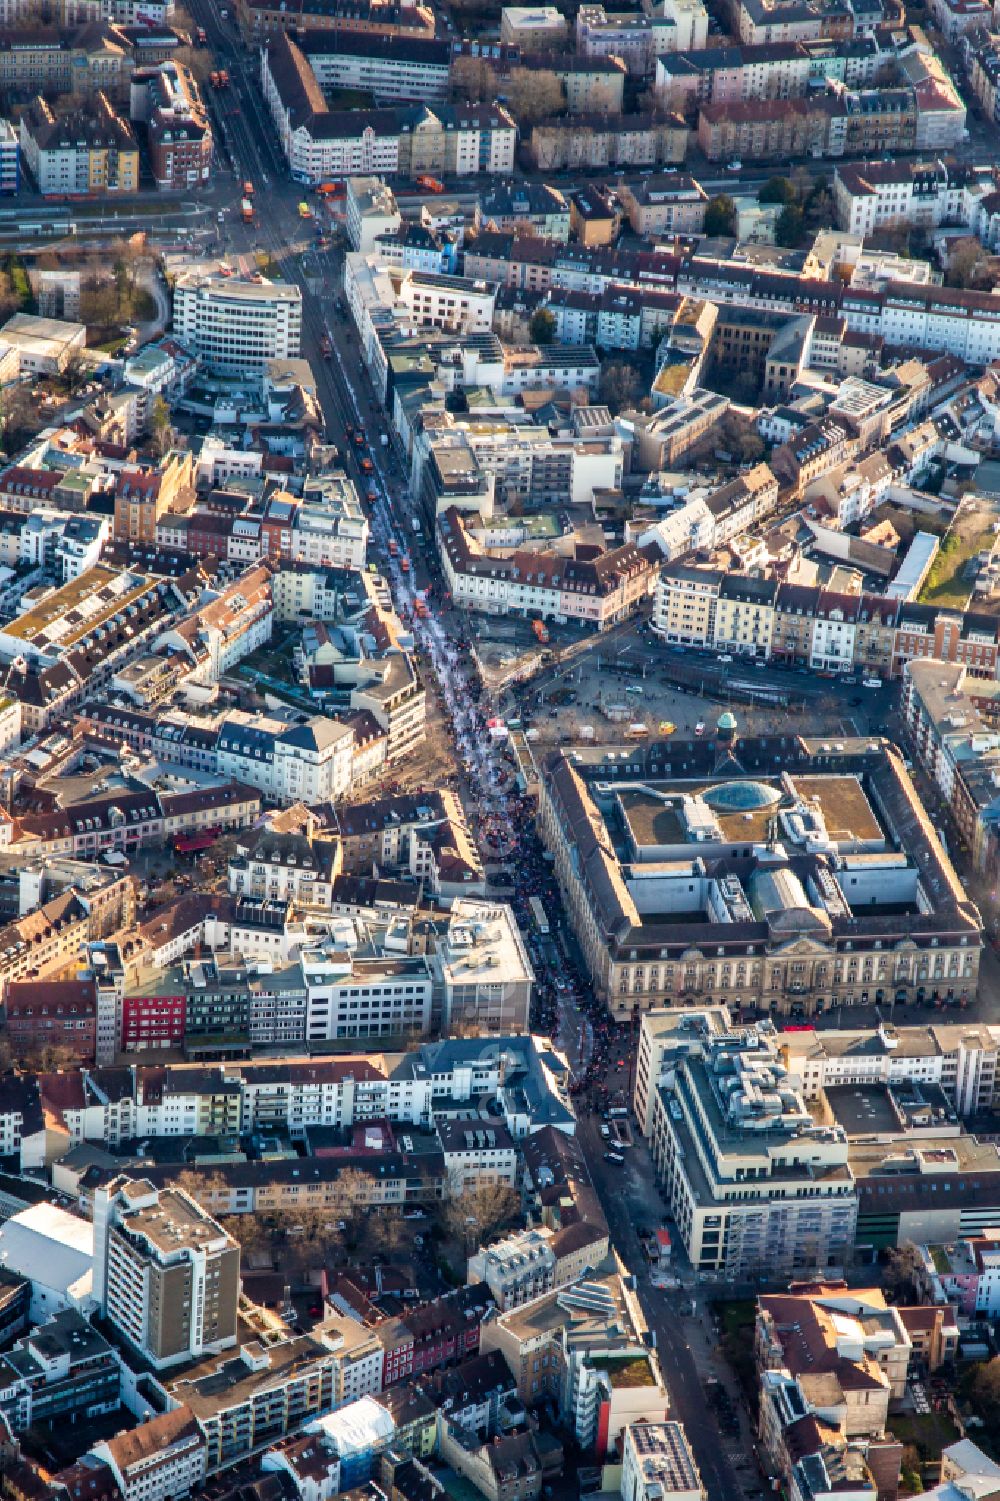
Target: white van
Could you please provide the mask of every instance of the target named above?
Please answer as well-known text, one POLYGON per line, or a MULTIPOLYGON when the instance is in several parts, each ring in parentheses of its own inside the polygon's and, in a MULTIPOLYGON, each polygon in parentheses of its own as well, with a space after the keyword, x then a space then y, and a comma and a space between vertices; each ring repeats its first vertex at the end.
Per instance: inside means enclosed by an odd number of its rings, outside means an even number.
POLYGON ((862 686, 867 689, 881 689, 883 686, 883 682, 880 678, 874 677, 862 679, 862 686))

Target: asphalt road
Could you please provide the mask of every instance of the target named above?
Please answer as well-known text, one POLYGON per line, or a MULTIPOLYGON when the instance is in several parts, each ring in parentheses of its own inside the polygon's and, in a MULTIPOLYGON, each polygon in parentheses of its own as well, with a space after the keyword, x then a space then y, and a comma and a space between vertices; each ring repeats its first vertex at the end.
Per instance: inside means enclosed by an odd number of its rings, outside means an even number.
POLYGON ((655 1332, 658 1357, 670 1400, 670 1415, 684 1425, 710 1501, 737 1501, 744 1493, 744 1483, 730 1459, 734 1436, 724 1435, 706 1401, 684 1317, 680 1315, 681 1294, 657 1290, 651 1283, 649 1265, 636 1231, 639 1227, 656 1227, 663 1219, 663 1209, 647 1173, 629 1188, 627 1175, 639 1172, 638 1157, 647 1152, 641 1141, 626 1154, 625 1168, 604 1164, 604 1145, 598 1133, 599 1118, 583 1115, 577 1132, 607 1219, 614 1247, 635 1277, 642 1306, 650 1328, 655 1332))

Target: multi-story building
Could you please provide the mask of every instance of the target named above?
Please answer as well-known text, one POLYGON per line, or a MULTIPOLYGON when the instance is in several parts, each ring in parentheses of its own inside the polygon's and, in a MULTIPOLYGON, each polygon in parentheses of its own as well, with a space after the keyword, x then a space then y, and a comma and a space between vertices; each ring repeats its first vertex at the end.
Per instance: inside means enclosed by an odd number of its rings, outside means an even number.
POLYGON ((731 1030, 731 1019, 726 1007, 718 1006, 676 1012, 672 1009, 654 1009, 643 1013, 640 1028, 636 1064, 633 1106, 640 1131, 647 1137, 650 1133, 655 1092, 668 1078, 676 1058, 686 1055, 694 1038, 725 1035, 731 1030))
POLYGON ((23 1060, 42 1057, 47 1049, 54 1048, 71 1056, 75 1062, 91 1062, 95 1060, 97 1037, 97 1008, 93 981, 77 980, 34 981, 9 981, 5 987, 3 1009, 6 1031, 16 1057, 23 1060))
POLYGON ((0 1411, 13 1434, 21 1434, 37 1424, 93 1419, 119 1409, 121 1390, 121 1371, 114 1349, 74 1306, 53 1313, 12 1347, 0 1360, 0 1411))
POLYGON ((506 1312, 533 1300, 550 1291, 556 1284, 557 1258, 552 1246, 553 1232, 545 1227, 519 1231, 468 1258, 467 1281, 485 1283, 499 1311, 506 1312))
MULTIPOLYGON (((536 1177, 537 1209, 540 1219, 555 1212, 541 1202, 550 1181, 563 1183, 566 1206, 585 1196, 591 1217, 595 1206, 584 1168, 575 1158, 564 1168, 575 1120, 564 1060, 552 1049, 523 1034, 507 1037, 499 1049, 495 1037, 456 1039, 422 1043, 405 1055, 390 1077, 370 1059, 320 1060, 290 1057, 277 1067, 269 1061, 206 1065, 129 1066, 110 1075, 100 1068, 76 1072, 71 1090, 57 1084, 44 1098, 52 1141, 72 1146, 88 1140, 116 1150, 125 1141, 153 1136, 203 1136, 279 1128, 299 1142, 310 1126, 350 1125, 384 1119, 403 1126, 430 1128, 441 1099, 466 1112, 471 1102, 487 1094, 497 1096, 505 1125, 522 1142, 526 1159, 545 1137, 553 1150, 539 1158, 536 1177)), ((10 1087, 0 1101, 0 1140, 27 1165, 40 1166, 46 1156, 39 1090, 10 1087)), ((257 1181, 241 1162, 233 1190, 219 1201, 220 1211, 253 1212, 257 1181)), ((269 1162, 260 1176, 261 1196, 278 1205, 285 1185, 266 1176, 277 1165, 269 1162)), ((443 1157, 436 1139, 428 1138, 429 1179, 443 1179, 443 1157)), ((208 920, 203 913, 190 915, 190 945, 205 941, 208 920)), ((606 1224, 591 1239, 598 1260, 606 1224)), ((403 1173, 412 1160, 400 1152, 398 1165, 403 1173)), ((397 1202, 409 1197, 404 1175, 397 1202)), ((287 1175, 290 1192, 297 1182, 291 1169, 287 1175)), ((335 1160, 329 1178, 334 1187, 338 1170, 335 1160)), ((324 1185, 317 1158, 315 1181, 324 1185)), ((379 1171, 386 1155, 378 1153, 379 1171)))
POLYGON ((188 452, 173 452, 156 467, 126 464, 117 472, 114 493, 114 540, 146 546, 155 545, 157 525, 163 515, 173 506, 188 506, 194 497, 195 475, 193 455, 188 452))
POLYGON ((104 91, 99 91, 86 112, 67 113, 63 108, 51 105, 40 94, 20 118, 20 143, 24 162, 42 196, 85 197, 135 193, 139 183, 139 152, 135 135, 129 122, 117 114, 104 91))
POLYGON ((219 732, 217 744, 218 766, 225 774, 251 783, 278 801, 315 803, 337 799, 351 786, 353 733, 348 725, 319 716, 291 728, 283 721, 270 720, 236 711, 226 716, 219 732))
POLYGON ((938 159, 933 161, 899 162, 876 160, 838 165, 834 172, 832 187, 838 226, 850 233, 868 237, 877 230, 901 226, 929 229, 943 225, 972 226, 976 206, 984 195, 984 186, 969 170, 951 161, 938 159))
POLYGON ((397 231, 401 223, 401 216, 392 189, 378 176, 349 177, 346 186, 345 223, 348 240, 355 251, 368 255, 373 250, 378 237, 397 231))
POLYGON ((201 185, 209 180, 213 149, 213 133, 198 86, 190 70, 171 60, 156 68, 134 72, 131 84, 131 119, 145 121, 151 168, 158 188, 176 191, 201 185))
POLYGON ((994 1319, 1000 1310, 1000 1248, 996 1231, 972 1237, 951 1244, 920 1247, 922 1263, 921 1282, 928 1290, 939 1312, 952 1317, 957 1313, 973 1318, 979 1315, 994 1319))
POLYGON ((858 1207, 857 1193, 848 1164, 848 1138, 840 1127, 815 1124, 798 1093, 786 1083, 772 1029, 756 1028, 735 1033, 696 1038, 674 1065, 670 1083, 659 1087, 653 1098, 650 1142, 653 1161, 689 1258, 696 1268, 737 1280, 766 1270, 771 1275, 843 1266, 853 1247, 858 1207))
POLYGON ((654 630, 667 641, 702 646, 714 645, 716 640, 716 616, 722 576, 715 571, 687 565, 681 560, 668 564, 661 574, 655 590, 652 622, 654 630))
MULTIPOLYGON (((1000 655, 1000 637, 994 617, 975 611, 963 612, 907 602, 893 594, 852 596, 814 586, 778 583, 772 602, 770 655, 777 660, 839 672, 863 670, 887 677, 899 676, 907 664, 933 661, 965 669, 964 688, 986 708, 993 701, 992 685, 1000 655)), ((733 575, 676 560, 663 569, 657 586, 653 625, 669 640, 707 647, 721 647, 722 639, 717 633, 718 601, 724 586, 741 591, 743 584, 733 584, 733 575)), ((813 462, 813 445, 802 451, 807 461, 813 462)), ((751 579, 751 583, 774 585, 774 580, 751 579)), ((956 691, 953 677, 946 674, 950 691, 956 691)), ((714 527, 707 541, 718 540, 714 527)))
MULTIPOLYGON (((969 84, 986 118, 992 122, 998 119, 998 103, 1000 99, 1000 51, 993 36, 989 34, 971 45, 967 41, 969 84)), ((970 9, 975 9, 977 0, 971 0, 970 9)))
POLYGON ((808 0, 804 5, 798 0, 777 0, 777 4, 765 0, 741 0, 737 9, 737 29, 741 42, 751 44, 797 40, 804 41, 827 39, 840 41, 871 32, 882 20, 882 10, 858 8, 858 14, 848 5, 829 0, 808 0))
POLYGON ((992 879, 1000 858, 1000 799, 996 777, 1000 766, 1000 741, 995 716, 999 694, 996 682, 976 677, 965 664, 935 660, 910 660, 903 670, 903 711, 910 741, 921 765, 936 786, 971 854, 975 869, 992 879))
POLYGON ((566 20, 557 8, 551 5, 521 6, 505 6, 501 10, 500 43, 507 46, 515 46, 527 52, 564 49, 568 39, 568 28, 566 20))
POLYGON ((112 1438, 99 1440, 91 1451, 95 1458, 107 1465, 113 1475, 123 1501, 167 1501, 197 1490, 205 1478, 206 1443, 200 1429, 187 1405, 179 1405, 171 1411, 150 1417, 147 1421, 117 1434, 112 1438))
POLYGON ((615 1274, 588 1276, 496 1316, 482 1327, 482 1351, 501 1350, 517 1383, 517 1396, 530 1408, 552 1402, 581 1447, 604 1457, 630 1422, 665 1420, 667 1411, 667 1394, 635 1291, 615 1274), (615 1380, 616 1373, 628 1368, 628 1381, 615 1380))
MULTIPOLYGON (((975 993, 982 939, 980 915, 959 882, 897 753, 883 743, 853 742, 835 751, 811 740, 783 746, 780 788, 773 776, 770 741, 737 742, 735 720, 726 714, 713 737, 684 745, 685 777, 667 774, 662 743, 633 748, 612 777, 603 752, 554 753, 542 768, 538 824, 596 992, 620 1018, 657 1005, 721 1003, 785 1014, 810 1014, 834 1005, 932 998, 959 1002, 975 993), (719 762, 738 744, 738 764, 755 767, 755 777, 719 762), (752 800, 758 817, 746 817, 752 800)), ((670 764, 676 766, 682 753, 672 741, 670 764)))
POLYGON ((742 655, 764 660, 770 656, 774 614, 773 607, 777 584, 774 579, 745 576, 726 576, 721 582, 715 608, 715 643, 725 653, 742 655))
POLYGON ((579 559, 559 553, 521 551, 503 555, 489 552, 467 531, 461 514, 453 505, 438 521, 443 569, 455 606, 497 614, 518 613, 586 620, 602 631, 628 615, 648 592, 653 579, 650 561, 631 543, 593 558, 579 559))
POLYGON ((798 1381, 807 1402, 818 1397, 822 1379, 834 1376, 840 1389, 843 1412, 841 1427, 846 1436, 877 1435, 885 1431, 891 1401, 898 1401, 905 1393, 913 1347, 900 1310, 888 1303, 878 1288, 848 1288, 820 1283, 809 1289, 759 1297, 754 1341, 757 1361, 761 1371, 785 1371, 798 1381))
POLYGON ((844 461, 855 445, 844 425, 831 420, 823 420, 808 425, 773 452, 770 464, 779 479, 800 493, 812 482, 844 461))
POLYGON ((677 116, 589 114, 557 117, 533 125, 524 143, 529 156, 538 170, 551 172, 574 168, 657 167, 683 163, 687 146, 688 130, 677 116))
POLYGON ((925 1026, 881 1022, 875 1032, 846 1030, 786 1034, 782 1041, 788 1056, 789 1071, 808 1103, 818 1098, 823 1089, 843 1085, 887 1085, 910 1081, 922 1086, 938 1086, 957 1114, 965 1117, 985 1114, 993 1109, 999 1082, 1000 1031, 984 1024, 943 1023, 925 1026))
POLYGON ((634 232, 646 236, 665 234, 698 234, 702 232, 708 196, 704 189, 689 175, 682 173, 667 173, 643 178, 623 185, 618 198, 634 232))
POLYGON ((178 1189, 157 1190, 148 1182, 120 1177, 97 1191, 94 1200, 94 1293, 106 1318, 157 1372, 236 1345, 240 1255, 238 1244, 185 1193, 178 1189))
POLYGON ((329 1411, 333 1403, 337 1354, 314 1337, 289 1335, 267 1341, 251 1339, 225 1360, 214 1354, 179 1373, 167 1387, 174 1400, 189 1407, 206 1442, 205 1466, 208 1476, 248 1458, 262 1447, 301 1430, 309 1420, 329 1411))
POLYGON ((425 104, 398 105, 366 110, 330 110, 305 51, 282 32, 273 36, 261 57, 261 84, 294 178, 303 182, 320 182, 329 178, 394 174, 403 175, 505 173, 513 169, 516 132, 514 120, 501 105, 436 105, 433 111, 425 104))
POLYGON ((661 106, 687 113, 696 105, 712 102, 727 103, 756 99, 800 97, 806 93, 812 68, 811 52, 805 44, 792 41, 753 46, 727 47, 714 46, 659 55, 656 60, 656 90, 661 106))
POLYGON ((0 194, 9 194, 18 193, 20 186, 20 158, 21 150, 18 132, 9 120, 0 119, 0 194))
POLYGON ((229 890, 241 899, 293 901, 296 905, 329 911, 332 906, 334 883, 341 872, 343 860, 342 847, 339 840, 313 839, 303 835, 262 830, 244 844, 239 843, 229 863, 229 890))
POLYGON ((351 1037, 392 1037, 425 1035, 431 1030, 433 987, 425 958, 420 955, 398 957, 390 953, 364 958, 351 953, 328 952, 317 948, 304 951, 301 962, 307 997, 305 1037, 311 1044, 351 1037))
POLYGON ((476 209, 476 229, 488 228, 495 231, 511 230, 516 226, 530 225, 532 232, 549 239, 565 242, 569 240, 570 220, 569 200, 561 191, 545 183, 522 182, 496 185, 480 195, 476 209))
POLYGON ((298 287, 261 280, 248 281, 194 272, 181 272, 173 286, 173 328, 176 336, 199 357, 205 370, 219 374, 244 375, 249 371, 262 371, 270 360, 298 357, 301 346, 302 297, 298 287))
POLYGON ((445 1170, 454 1193, 474 1191, 481 1185, 505 1184, 513 1188, 517 1178, 518 1158, 513 1138, 505 1125, 486 1123, 475 1116, 457 1116, 438 1122, 436 1129, 444 1158, 445 1170))
POLYGON ((495 1310, 488 1288, 481 1283, 460 1288, 407 1310, 395 1318, 382 1321, 374 1331, 383 1351, 382 1385, 387 1388, 404 1379, 417 1376, 468 1357, 479 1350, 482 1332, 488 1325, 488 1318, 495 1310))
POLYGON ((727 160, 737 156, 753 161, 781 161, 793 156, 842 155, 842 147, 837 147, 837 130, 842 127, 844 106, 830 97, 822 95, 815 98, 750 99, 739 101, 711 101, 700 107, 697 134, 698 145, 709 161, 727 160))
POLYGON ((878 1289, 848 1290, 843 1283, 824 1284, 820 1280, 807 1293, 759 1299, 756 1350, 760 1386, 759 1431, 761 1447, 774 1474, 780 1475, 795 1501, 832 1491, 836 1475, 850 1474, 853 1493, 873 1497, 884 1483, 896 1488, 903 1448, 886 1429, 889 1402, 905 1384, 908 1365, 914 1354, 907 1327, 907 1316, 940 1316, 940 1310, 888 1307, 878 1289))
POLYGON ((341 27, 308 31, 303 40, 303 47, 321 89, 356 89, 371 94, 377 103, 404 101, 434 105, 448 100, 451 48, 449 41, 425 37, 363 33, 341 27))
POLYGON ((359 1323, 353 1315, 325 1313, 323 1323, 323 1341, 336 1355, 334 1400, 336 1407, 342 1407, 365 1396, 379 1393, 382 1388, 383 1351, 374 1331, 359 1323))
MULTIPOLYGON (((629 73, 641 77, 650 74, 659 53, 672 50, 672 45, 685 35, 707 39, 707 12, 703 19, 697 12, 670 5, 663 8, 665 14, 636 12, 608 12, 602 3, 588 3, 580 7, 576 23, 576 49, 584 57, 620 58, 626 62, 629 73)), ((697 46, 697 40, 685 45, 697 46)))
POLYGON ((434 12, 425 4, 402 4, 394 0, 337 0, 332 5, 325 0, 301 0, 293 14, 278 0, 239 0, 238 17, 244 35, 249 39, 278 33, 293 28, 302 31, 331 28, 356 31, 364 35, 409 36, 432 39, 435 29, 434 12))
MULTIPOLYGON (((67 17, 68 27, 25 25, 27 16, 0 21, 6 29, 0 35, 0 85, 6 98, 30 99, 39 93, 52 96, 70 93, 91 96, 100 90, 116 100, 127 98, 128 83, 135 61, 127 36, 114 25, 101 24, 101 15, 67 17)), ((148 35, 153 18, 142 28, 148 35)), ((151 11, 160 0, 153 0, 151 11)))
POLYGON ((702 1501, 705 1493, 685 1430, 677 1421, 661 1422, 636 1422, 625 1427, 623 1437, 621 1494, 624 1501, 702 1501))

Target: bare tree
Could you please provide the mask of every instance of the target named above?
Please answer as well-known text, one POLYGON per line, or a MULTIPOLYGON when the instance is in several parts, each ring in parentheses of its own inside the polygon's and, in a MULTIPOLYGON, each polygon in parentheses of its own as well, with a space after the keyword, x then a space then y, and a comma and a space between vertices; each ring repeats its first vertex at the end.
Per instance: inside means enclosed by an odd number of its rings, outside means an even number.
POLYGON ((503 1182, 481 1182, 466 1188, 459 1177, 453 1180, 448 1196, 441 1206, 442 1225, 448 1235, 468 1249, 472 1245, 480 1245, 492 1238, 500 1228, 513 1220, 520 1208, 520 1200, 515 1190, 503 1182))
POLYGON ((397 1255, 404 1244, 406 1228, 401 1211, 393 1206, 384 1207, 369 1215, 367 1225, 367 1241, 378 1251, 390 1257, 397 1255))
POLYGON ((18 451, 41 427, 38 402, 30 383, 16 382, 0 388, 0 440, 4 452, 9 455, 18 451))
POLYGON ((214 57, 210 48, 196 48, 189 46, 182 46, 173 55, 173 59, 179 64, 187 68, 199 84, 204 84, 213 70, 214 57))
POLYGON ((156 450, 161 459, 174 444, 175 434, 171 421, 171 415, 169 406, 162 394, 157 394, 150 409, 149 424, 156 450))
POLYGON ((230 1193, 229 1187, 222 1173, 218 1171, 200 1171, 196 1168, 186 1168, 171 1180, 171 1185, 185 1193, 210 1214, 225 1214, 228 1208, 230 1193))
POLYGON ((600 377, 600 394, 602 399, 615 413, 632 404, 639 395, 641 384, 639 373, 634 366, 623 361, 607 361, 602 366, 600 377))
POLYGON ((521 68, 513 68, 505 84, 504 90, 507 106, 517 122, 522 125, 529 124, 563 113, 565 109, 565 97, 562 82, 553 71, 521 68))
POLYGON ((919 1296, 919 1278, 923 1263, 919 1251, 911 1241, 899 1247, 891 1249, 881 1276, 881 1284, 887 1296, 898 1302, 915 1301, 919 1296))
POLYGON ((349 1246, 357 1244, 361 1237, 365 1222, 365 1212, 371 1201, 372 1180, 365 1174, 355 1169, 348 1168, 339 1174, 327 1199, 327 1205, 324 1214, 349 1246))
POLYGON ((225 1216, 225 1229, 238 1243, 247 1258, 269 1247, 274 1237, 274 1230, 261 1216, 254 1214, 241 1213, 225 1216))
POLYGON ((946 277, 947 285, 963 289, 973 286, 977 278, 977 271, 983 256, 982 248, 978 240, 970 237, 961 240, 955 245, 948 258, 946 277))
POLYGON ((22 1055, 19 1061, 24 1070, 33 1073, 55 1073, 77 1068, 79 1064, 79 1058, 75 1051, 66 1045, 54 1042, 46 1042, 22 1055))
POLYGON ((459 56, 454 61, 450 76, 450 90, 452 99, 456 102, 478 103, 491 101, 497 93, 497 82, 494 70, 487 59, 473 56, 459 56))

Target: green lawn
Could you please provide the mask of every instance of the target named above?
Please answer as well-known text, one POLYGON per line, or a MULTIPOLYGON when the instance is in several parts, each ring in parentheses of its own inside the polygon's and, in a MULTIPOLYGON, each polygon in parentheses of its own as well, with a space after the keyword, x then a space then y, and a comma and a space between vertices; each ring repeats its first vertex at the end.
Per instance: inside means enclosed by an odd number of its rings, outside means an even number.
POLYGON ((135 290, 133 298, 132 315, 132 321, 141 323, 149 322, 156 316, 157 306, 155 299, 147 289, 140 287, 135 290))
POLYGON ((752 1298, 730 1301, 718 1301, 712 1306, 721 1323, 724 1336, 732 1335, 741 1336, 745 1334, 752 1339, 753 1329, 756 1317, 756 1304, 752 1298))
POLYGON ((754 1356, 754 1331, 756 1316, 756 1303, 752 1298, 729 1301, 717 1300, 712 1307, 721 1324, 721 1350, 739 1382, 752 1412, 756 1411, 758 1395, 758 1381, 754 1356))
POLYGON ((980 505, 966 506, 956 515, 951 528, 942 543, 919 596, 919 602, 960 609, 964 608, 971 592, 971 581, 965 577, 966 564, 979 552, 992 546, 994 514, 980 505))
POLYGON ((925 1461, 939 1458, 943 1448, 957 1441, 960 1435, 950 1415, 946 1412, 933 1411, 928 1414, 907 1413, 889 1416, 888 1426, 894 1436, 905 1445, 912 1444, 917 1448, 925 1461))
POLYGON ((335 88, 324 91, 327 102, 331 109, 340 109, 351 110, 371 108, 373 103, 373 95, 367 91, 348 88, 335 88))
POLYGON ((28 308, 32 304, 33 298, 28 274, 22 262, 16 258, 12 258, 9 266, 12 290, 21 302, 22 308, 28 308))

